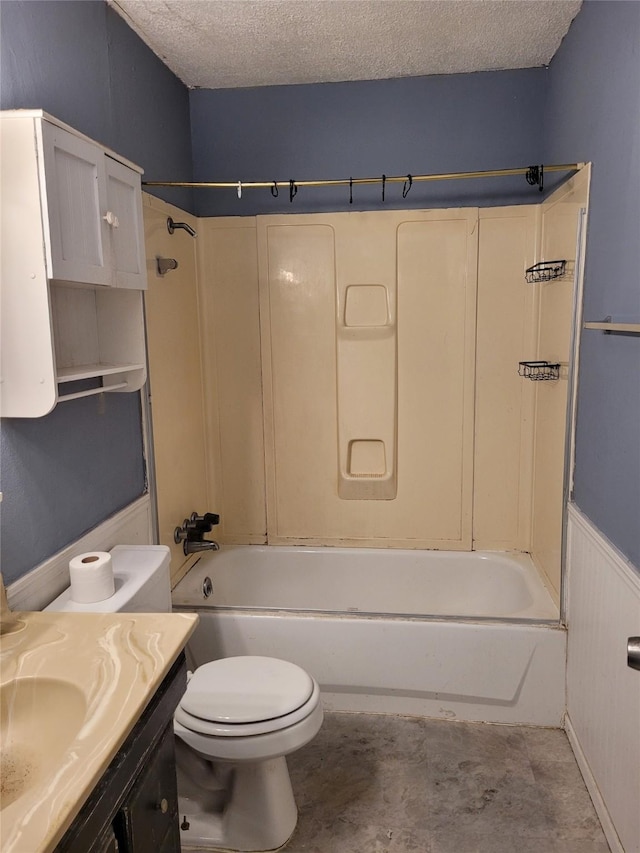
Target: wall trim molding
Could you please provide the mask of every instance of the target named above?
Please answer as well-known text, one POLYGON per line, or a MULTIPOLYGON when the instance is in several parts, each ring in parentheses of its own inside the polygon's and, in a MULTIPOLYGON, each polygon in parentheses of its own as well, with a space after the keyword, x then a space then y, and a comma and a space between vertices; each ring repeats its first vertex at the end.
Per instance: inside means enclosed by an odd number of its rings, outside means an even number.
POLYGON ((612 853, 625 853, 605 803, 572 724, 568 712, 565 717, 565 731, 574 754, 579 768, 599 819, 606 839, 612 853))
POLYGON ((69 586, 69 562, 74 555, 88 551, 109 550, 118 544, 150 544, 154 543, 151 500, 148 494, 141 497, 38 565, 7 588, 7 596, 9 605, 12 610, 27 611, 41 610, 69 586))

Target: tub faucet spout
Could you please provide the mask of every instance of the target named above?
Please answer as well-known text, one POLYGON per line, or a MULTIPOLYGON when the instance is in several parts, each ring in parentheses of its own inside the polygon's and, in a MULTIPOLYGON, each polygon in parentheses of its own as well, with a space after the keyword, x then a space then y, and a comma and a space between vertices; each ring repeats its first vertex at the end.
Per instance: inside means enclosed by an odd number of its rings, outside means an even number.
POLYGON ((181 527, 176 527, 174 533, 174 540, 176 544, 182 543, 185 556, 195 553, 220 550, 217 541, 204 539, 204 534, 210 532, 213 526, 219 524, 219 515, 212 513, 205 513, 201 516, 194 511, 189 518, 185 519, 181 527))
POLYGON ((210 550, 215 551, 219 550, 220 546, 215 540, 192 540, 186 539, 184 542, 183 549, 186 555, 210 550))

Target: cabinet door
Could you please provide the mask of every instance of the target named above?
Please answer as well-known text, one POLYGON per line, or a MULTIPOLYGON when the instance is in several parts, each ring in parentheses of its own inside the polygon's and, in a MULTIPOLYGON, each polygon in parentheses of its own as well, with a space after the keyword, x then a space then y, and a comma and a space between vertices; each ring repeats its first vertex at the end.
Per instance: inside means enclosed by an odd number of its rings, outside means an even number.
POLYGON ((119 287, 138 289, 143 289, 147 287, 140 175, 132 169, 105 155, 107 191, 108 226, 111 233, 111 260, 114 276, 114 284, 119 287))
POLYGON ((106 218, 106 196, 105 156, 100 147, 43 121, 42 126, 46 196, 42 199, 44 218, 48 223, 47 265, 49 277, 58 280, 101 285, 112 284, 110 261, 110 233, 106 218))
POLYGON ((180 851, 180 833, 178 819, 178 802, 175 761, 173 726, 171 722, 167 727, 153 757, 141 773, 133 790, 116 818, 115 828, 121 849, 133 853, 142 853, 161 850, 180 851))

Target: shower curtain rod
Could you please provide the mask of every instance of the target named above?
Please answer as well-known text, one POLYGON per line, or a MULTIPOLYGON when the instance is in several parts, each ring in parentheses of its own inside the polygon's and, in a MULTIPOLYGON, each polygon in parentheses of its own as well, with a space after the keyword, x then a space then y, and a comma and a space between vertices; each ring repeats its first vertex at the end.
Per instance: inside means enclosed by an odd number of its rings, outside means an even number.
MULTIPOLYGON (((143 186, 192 188, 235 189, 240 193, 245 189, 268 189, 333 186, 352 186, 381 183, 410 183, 462 179, 486 178, 491 177, 524 175, 528 177, 534 169, 544 170, 544 172, 579 171, 585 163, 574 163, 557 165, 531 166, 507 169, 433 174, 371 177, 324 180, 249 181, 185 182, 142 181, 143 186)), ((530 183, 541 183, 538 179, 530 183)))

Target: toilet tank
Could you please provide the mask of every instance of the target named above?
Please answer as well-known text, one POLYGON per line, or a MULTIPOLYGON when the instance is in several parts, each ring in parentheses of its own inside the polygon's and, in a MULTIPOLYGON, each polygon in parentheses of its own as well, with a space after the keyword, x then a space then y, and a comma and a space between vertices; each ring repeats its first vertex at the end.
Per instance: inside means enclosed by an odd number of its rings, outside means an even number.
POLYGON ((165 546, 147 546, 119 545, 110 550, 114 575, 115 594, 109 598, 95 603, 77 603, 72 600, 70 586, 44 610, 78 612, 171 612, 170 560, 170 549, 165 546))

